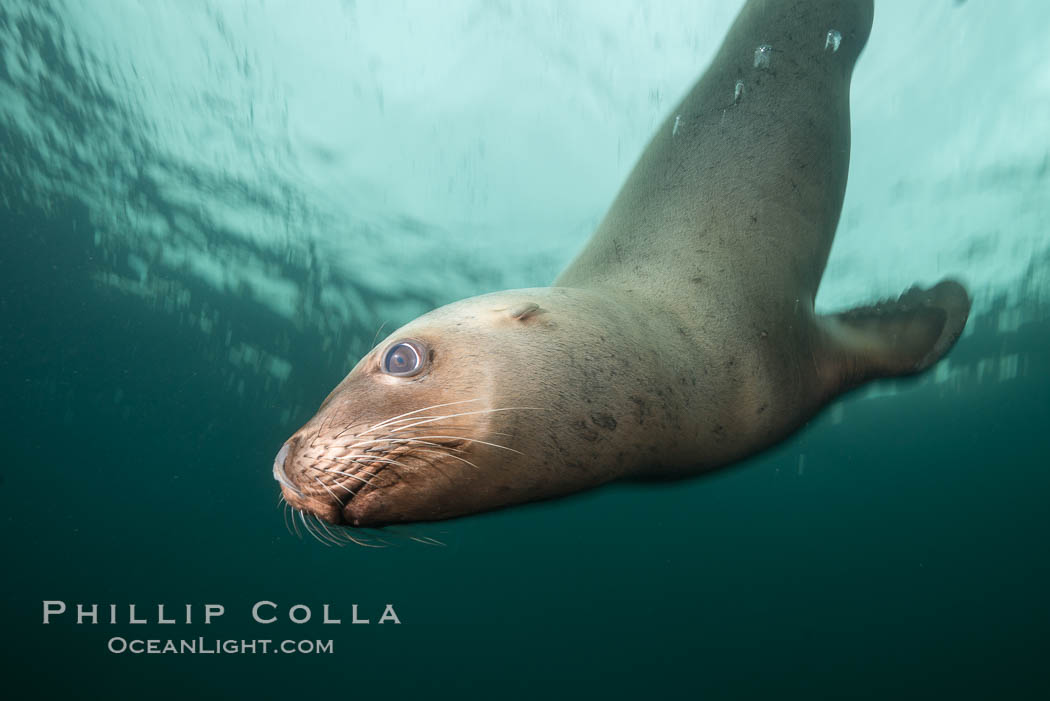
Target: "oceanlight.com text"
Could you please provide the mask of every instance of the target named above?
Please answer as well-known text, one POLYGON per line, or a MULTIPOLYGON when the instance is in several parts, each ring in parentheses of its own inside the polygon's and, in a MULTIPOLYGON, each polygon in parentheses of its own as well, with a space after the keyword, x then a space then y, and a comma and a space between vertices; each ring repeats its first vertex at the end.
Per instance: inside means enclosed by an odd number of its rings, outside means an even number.
POLYGON ((276 641, 268 639, 213 639, 200 637, 191 639, 127 639, 119 636, 108 639, 107 646, 109 652, 115 654, 228 654, 333 654, 334 645, 332 640, 286 640, 276 641))

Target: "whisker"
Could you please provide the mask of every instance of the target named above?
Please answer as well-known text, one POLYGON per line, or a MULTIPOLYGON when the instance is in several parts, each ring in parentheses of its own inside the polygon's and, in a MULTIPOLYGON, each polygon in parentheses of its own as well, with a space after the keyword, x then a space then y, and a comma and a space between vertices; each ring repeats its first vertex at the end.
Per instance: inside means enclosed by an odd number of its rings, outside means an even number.
MULTIPOLYGON (((379 455, 366 454, 352 454, 328 457, 322 456, 308 456, 315 460, 326 462, 349 462, 354 463, 360 460, 384 463, 397 463, 393 459, 383 457, 379 455)), ((373 476, 377 475, 361 468, 360 472, 373 476)), ((322 469, 312 465, 306 466, 311 469, 322 469)))
POLYGON ((314 480, 324 488, 332 497, 340 509, 343 507, 343 503, 331 489, 326 485, 317 477, 315 475, 314 480))
POLYGON ((337 547, 342 547, 344 543, 341 539, 337 538, 323 519, 316 516, 314 517, 315 523, 315 527, 320 527, 324 532, 318 531, 319 535, 320 535, 337 547))
POLYGON ((306 515, 310 517, 306 520, 307 525, 315 539, 319 542, 327 546, 330 546, 323 537, 318 528, 312 514, 308 513, 306 515))
MULTIPOLYGON (((350 455, 333 457, 319 458, 326 461, 341 462, 341 461, 352 462, 357 462, 357 458, 387 464, 396 464, 408 469, 412 469, 405 465, 395 460, 378 456, 362 454, 350 455)), ((362 469, 361 471, 374 477, 377 475, 362 469)), ((312 469, 322 469, 315 466, 308 466, 312 469)))
POLYGON ((317 432, 314 435, 308 447, 312 448, 315 444, 318 437, 319 438, 321 433, 328 424, 332 417, 327 417, 319 424, 317 432))
POLYGON ((476 464, 466 459, 447 452, 422 449, 416 449, 416 452, 426 453, 440 455, 450 457, 461 461, 471 466, 476 469, 481 469, 476 464))
POLYGON ((346 491, 352 496, 350 497, 356 496, 356 492, 355 491, 350 489, 341 483, 337 483, 334 485, 338 488, 344 489, 346 491))
POLYGON ((295 513, 298 512, 301 514, 301 510, 293 508, 291 515, 291 523, 295 532, 296 536, 301 540, 302 538, 302 534, 299 528, 298 524, 295 519, 295 513))
POLYGON ((401 524, 397 524, 382 528, 384 534, 394 536, 399 539, 409 540, 426 545, 432 545, 436 546, 447 547, 447 544, 439 540, 421 534, 409 525, 401 524))
POLYGON ((380 548, 387 547, 384 545, 377 545, 363 542, 352 536, 346 531, 348 530, 344 528, 343 531, 344 535, 351 541, 360 546, 365 547, 380 548))
MULTIPOLYGON (((315 454, 305 452, 300 456, 304 459, 327 460, 332 458, 326 457, 326 453, 337 449, 352 449, 367 444, 367 441, 358 441, 353 443, 343 442, 331 442, 319 450, 323 451, 315 454)), ((437 430, 450 431, 462 431, 467 429, 460 426, 438 424, 421 427, 407 428, 406 431, 416 434, 437 430)), ((501 436, 508 437, 513 434, 502 432, 487 432, 492 436, 501 436)), ((452 439, 467 440, 467 436, 449 435, 452 439)), ((370 442, 381 442, 385 439, 376 439, 370 442)), ((448 446, 440 446, 452 450, 456 450, 448 446)), ((351 440, 356 440, 362 436, 356 436, 351 440)), ((374 448, 366 448, 366 450, 377 450, 374 448)))
POLYGON ((508 447, 478 439, 468 438, 461 436, 439 435, 427 435, 422 437, 403 439, 389 438, 369 440, 361 442, 349 447, 352 448, 371 443, 382 442, 407 442, 418 441, 425 438, 434 439, 443 439, 460 440, 487 445, 493 447, 502 449, 519 454, 524 454, 519 451, 508 447))
POLYGON ((370 531, 370 535, 380 542, 384 544, 384 546, 389 546, 393 544, 383 537, 383 533, 382 529, 373 529, 373 531, 370 531))
MULTIPOLYGON (((408 443, 416 443, 422 445, 426 445, 451 451, 458 452, 466 452, 466 451, 437 443, 413 438, 396 439, 386 438, 378 439, 370 442, 377 443, 387 442, 408 443)), ((380 457, 366 454, 363 458, 371 459, 375 459, 380 457)), ((466 439, 462 437, 456 437, 465 441, 466 439)), ((337 460, 332 458, 327 458, 330 460, 337 460)), ((355 446, 347 446, 351 448, 355 446)))
POLYGON ((401 414, 376 424, 362 432, 366 434, 374 431, 387 425, 391 422, 401 418, 436 408, 438 408, 477 401, 481 401, 479 397, 474 399, 463 400, 434 405, 401 414))
POLYGON ((469 412, 463 412, 435 417, 415 417, 423 420, 408 419, 415 422, 404 426, 390 429, 389 432, 393 432, 420 425, 426 424, 443 419, 505 411, 524 410, 543 410, 537 407, 504 407, 478 410, 469 412))
MULTIPOLYGON (((412 432, 423 432, 437 430, 459 430, 464 431, 468 429, 466 427, 449 424, 437 424, 433 425, 430 425, 420 428, 399 427, 393 430, 406 430, 412 432)), ((508 436, 513 435, 505 432, 498 432, 492 431, 489 435, 508 436)))
POLYGON ((307 533, 314 537, 312 532, 309 527, 306 521, 304 511, 300 509, 299 511, 300 521, 307 533))
POLYGON ((384 320, 379 327, 376 332, 374 336, 373 341, 370 348, 374 348, 379 335, 381 333, 387 322, 384 320))
MULTIPOLYGON (((397 439, 385 438, 372 441, 378 443, 391 442, 409 445, 414 448, 418 444, 442 449, 443 453, 464 453, 468 451, 439 443, 413 438, 403 438, 397 439)), ((389 458, 383 458, 378 454, 374 455, 366 453, 361 455, 345 456, 330 458, 325 458, 317 456, 312 456, 316 459, 338 462, 343 459, 352 458, 349 462, 353 462, 357 464, 364 460, 371 460, 379 462, 394 462, 389 458)), ((377 476, 362 469, 360 472, 377 476)), ((402 467, 410 469, 407 465, 396 463, 402 467)), ((454 437, 460 440, 469 440, 464 437, 454 437)), ((366 450, 374 450, 374 447, 366 450)))
POLYGON ((301 520, 303 524, 306 529, 317 541, 321 543, 327 547, 331 547, 329 543, 325 542, 315 530, 310 526, 310 522, 306 519, 303 511, 300 511, 301 520))
POLYGON ((354 420, 351 420, 345 425, 343 429, 336 434, 332 440, 337 440, 341 437, 354 426, 354 420))
MULTIPOLYGON (((424 428, 411 428, 407 426, 395 427, 397 431, 406 430, 419 432, 430 431, 437 429, 462 430, 467 430, 464 426, 452 424, 438 424, 434 425, 429 425, 424 428)), ((330 442, 326 445, 329 447, 341 447, 346 444, 330 442)), ((511 434, 503 432, 490 432, 494 435, 511 435, 511 434)), ((363 430, 357 437, 368 435, 363 430)), ((425 418, 423 417, 413 417, 411 420, 418 418, 425 418)), ((424 417, 427 418, 438 418, 436 417, 424 417)))
MULTIPOLYGON (((350 444, 328 445, 329 450, 340 448, 349 450, 372 444, 387 442, 394 440, 417 440, 421 443, 463 452, 450 446, 422 441, 421 439, 436 437, 429 435, 418 435, 412 436, 405 436, 401 439, 385 437, 365 440, 350 444)), ((465 430, 460 427, 450 426, 429 426, 425 428, 414 428, 410 431, 423 433, 437 429, 442 430, 465 430)), ((447 434, 437 437, 463 441, 473 440, 467 436, 447 434)), ((316 455, 304 454, 303 458, 320 459, 332 459, 325 457, 324 452, 316 455)), ((511 434, 495 432, 490 433, 495 436, 510 436, 511 434)), ((376 447, 364 448, 365 451, 378 450, 376 447)))
POLYGON ((313 519, 316 523, 318 525, 327 533, 330 538, 331 542, 337 546, 341 546, 342 542, 335 536, 329 528, 326 522, 315 515, 313 519))
POLYGON ((291 508, 289 504, 285 503, 283 511, 283 518, 284 524, 289 534, 292 535, 294 534, 291 526, 289 523, 289 519, 288 515, 291 508))
POLYGON ((361 482, 366 485, 370 482, 350 473, 342 472, 337 470, 333 470, 311 466, 310 468, 318 471, 327 473, 332 474, 337 474, 352 478, 357 480, 361 482))

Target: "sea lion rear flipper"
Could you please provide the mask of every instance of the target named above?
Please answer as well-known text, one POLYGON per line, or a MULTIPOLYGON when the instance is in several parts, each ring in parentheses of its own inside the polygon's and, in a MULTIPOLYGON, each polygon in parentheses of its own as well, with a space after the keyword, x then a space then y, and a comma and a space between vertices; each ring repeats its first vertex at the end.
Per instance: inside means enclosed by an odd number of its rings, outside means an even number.
POLYGON ((961 334, 969 313, 970 299, 965 289, 957 281, 945 280, 926 290, 916 286, 903 293, 899 298, 820 317, 820 322, 826 346, 828 371, 825 376, 831 393, 835 394, 875 378, 914 374, 929 368, 949 350, 961 334))

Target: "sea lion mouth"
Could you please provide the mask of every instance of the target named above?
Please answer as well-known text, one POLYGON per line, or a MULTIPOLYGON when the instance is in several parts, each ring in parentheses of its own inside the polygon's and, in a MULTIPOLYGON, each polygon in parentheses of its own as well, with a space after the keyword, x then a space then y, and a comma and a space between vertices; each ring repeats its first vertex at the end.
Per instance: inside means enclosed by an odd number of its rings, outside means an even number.
POLYGON ((356 508, 360 502, 359 497, 366 496, 380 489, 373 481, 383 469, 363 467, 354 472, 339 470, 340 475, 346 475, 339 480, 328 482, 322 480, 322 474, 314 477, 315 483, 306 485, 313 488, 307 491, 299 487, 283 473, 279 476, 275 473, 275 478, 281 485, 283 499, 294 509, 305 512, 331 525, 340 526, 363 526, 360 510, 356 508), (346 482, 354 484, 355 488, 347 487, 346 482))

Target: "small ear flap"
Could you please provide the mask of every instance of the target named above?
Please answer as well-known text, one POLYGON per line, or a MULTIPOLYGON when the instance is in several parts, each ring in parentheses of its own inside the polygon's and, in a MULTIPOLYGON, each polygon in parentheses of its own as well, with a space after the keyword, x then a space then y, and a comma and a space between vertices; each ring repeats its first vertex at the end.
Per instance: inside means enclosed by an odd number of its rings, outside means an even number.
POLYGON ((914 374, 929 368, 948 351, 962 333, 970 308, 970 300, 964 288, 955 281, 945 280, 928 290, 912 287, 898 298, 820 318, 825 343, 827 371, 825 375, 833 395, 874 378, 914 374))
POLYGON ((526 302, 509 309, 508 313, 511 318, 521 321, 527 320, 531 316, 542 310, 539 305, 533 302, 526 302))

